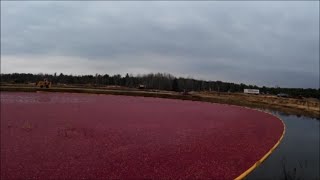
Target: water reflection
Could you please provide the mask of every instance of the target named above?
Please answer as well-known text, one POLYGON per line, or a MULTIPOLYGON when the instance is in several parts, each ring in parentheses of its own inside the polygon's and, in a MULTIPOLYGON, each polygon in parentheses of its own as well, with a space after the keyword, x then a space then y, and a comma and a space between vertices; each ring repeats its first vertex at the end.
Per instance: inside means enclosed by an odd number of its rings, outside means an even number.
POLYGON ((270 157, 246 178, 249 179, 308 179, 320 179, 319 170, 319 142, 320 140, 319 135, 320 123, 319 119, 306 117, 304 116, 291 115, 281 112, 269 111, 282 119, 286 125, 286 133, 281 143, 276 150, 272 153, 270 157))

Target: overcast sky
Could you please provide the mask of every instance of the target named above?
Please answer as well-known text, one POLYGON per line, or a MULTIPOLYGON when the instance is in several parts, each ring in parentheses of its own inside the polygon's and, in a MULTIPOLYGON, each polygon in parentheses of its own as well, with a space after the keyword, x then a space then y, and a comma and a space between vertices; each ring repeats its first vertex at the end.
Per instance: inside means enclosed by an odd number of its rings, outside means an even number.
POLYGON ((28 73, 56 73, 73 74, 121 74, 130 73, 134 75, 155 72, 164 72, 179 76, 190 77, 207 80, 214 80, 270 86, 314 88, 319 88, 319 2, 277 2, 273 1, 261 2, 224 2, 218 1, 206 2, 166 2, 162 1, 154 2, 90 2, 86 1, 70 2, 31 2, 1 2, 1 73, 23 72, 28 73))

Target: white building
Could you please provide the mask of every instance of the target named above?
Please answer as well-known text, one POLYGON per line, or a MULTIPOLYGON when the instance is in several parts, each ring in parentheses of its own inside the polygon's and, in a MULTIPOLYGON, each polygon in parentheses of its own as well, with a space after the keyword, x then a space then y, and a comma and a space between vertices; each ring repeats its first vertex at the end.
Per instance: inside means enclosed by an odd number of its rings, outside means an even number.
POLYGON ((244 89, 244 93, 249 94, 259 94, 259 89, 244 89))

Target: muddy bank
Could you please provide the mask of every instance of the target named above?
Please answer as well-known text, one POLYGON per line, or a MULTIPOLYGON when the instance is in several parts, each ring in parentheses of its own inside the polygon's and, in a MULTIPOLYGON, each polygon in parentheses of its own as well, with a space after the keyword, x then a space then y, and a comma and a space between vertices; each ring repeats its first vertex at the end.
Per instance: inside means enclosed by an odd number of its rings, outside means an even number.
POLYGON ((286 98, 281 98, 273 96, 253 95, 248 95, 237 93, 220 93, 210 92, 192 93, 189 95, 182 95, 178 93, 174 92, 167 92, 159 91, 155 92, 138 90, 110 90, 100 89, 78 88, 55 88, 43 89, 31 87, 17 87, 1 86, 0 91, 27 92, 35 92, 39 91, 46 92, 60 92, 81 93, 104 94, 118 95, 139 96, 151 97, 166 98, 178 99, 185 100, 200 101, 216 103, 229 104, 249 107, 253 108, 266 109, 281 111, 285 113, 296 115, 302 115, 310 117, 320 119, 320 104, 319 100, 298 99, 286 98))

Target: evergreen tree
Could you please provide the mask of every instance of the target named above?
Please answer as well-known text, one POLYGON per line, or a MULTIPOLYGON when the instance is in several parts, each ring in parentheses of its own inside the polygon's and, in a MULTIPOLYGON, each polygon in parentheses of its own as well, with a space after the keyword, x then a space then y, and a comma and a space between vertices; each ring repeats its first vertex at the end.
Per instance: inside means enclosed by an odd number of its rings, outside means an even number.
POLYGON ((177 92, 178 90, 179 92, 179 87, 177 78, 174 78, 173 82, 172 83, 172 90, 177 92))

